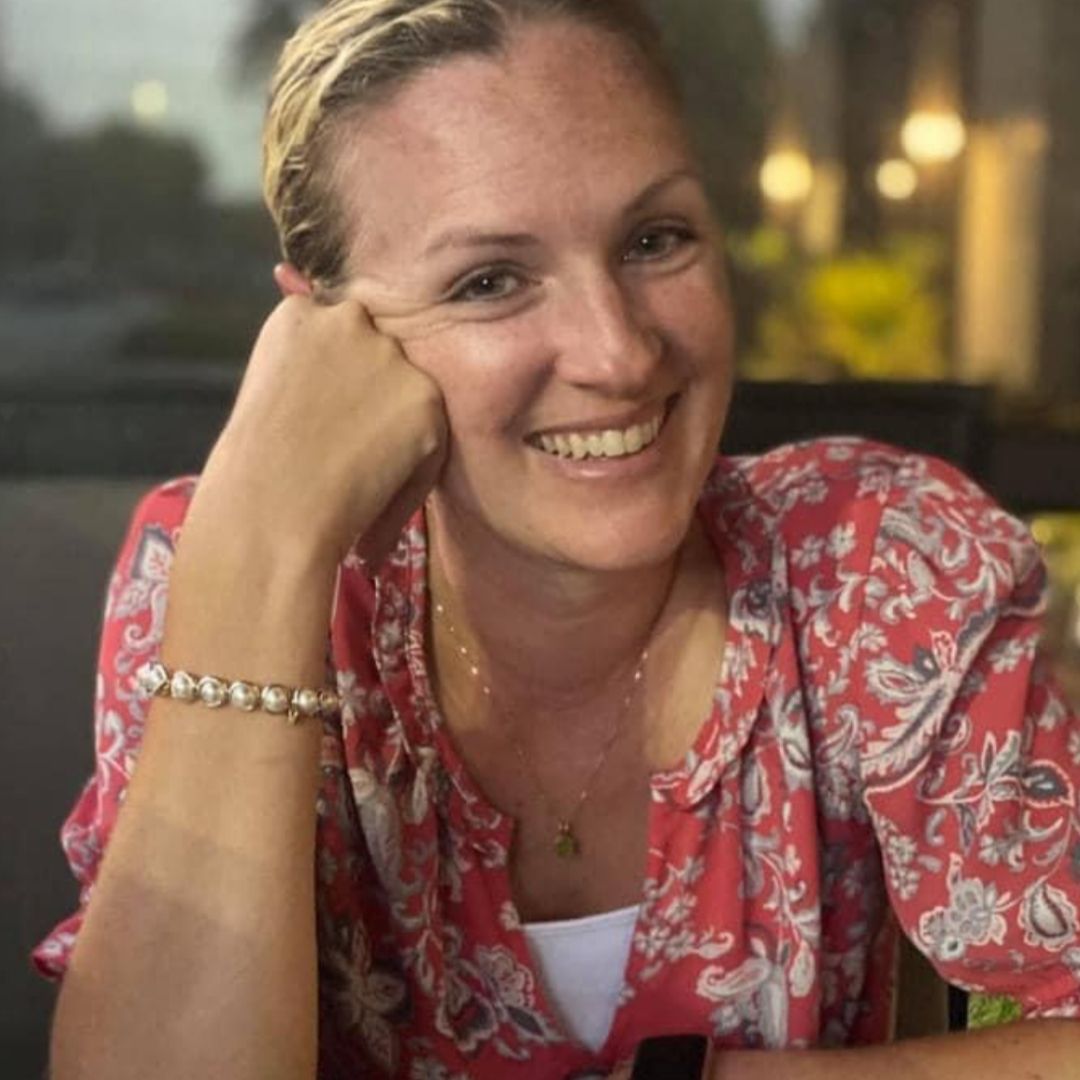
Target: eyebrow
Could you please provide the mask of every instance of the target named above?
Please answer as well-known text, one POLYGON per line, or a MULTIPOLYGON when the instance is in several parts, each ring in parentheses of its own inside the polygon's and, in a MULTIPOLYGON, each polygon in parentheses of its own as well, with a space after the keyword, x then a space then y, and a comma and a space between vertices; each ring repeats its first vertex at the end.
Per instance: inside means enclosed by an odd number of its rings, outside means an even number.
MULTIPOLYGON (((450 247, 464 248, 501 247, 523 247, 534 246, 540 241, 529 233, 511 233, 491 232, 467 228, 452 228, 438 235, 423 251, 423 257, 430 257, 450 247)), ((625 207, 621 214, 623 218, 631 216, 668 188, 681 181, 690 180, 700 183, 701 177, 697 171, 689 168, 680 168, 652 182, 625 207)))

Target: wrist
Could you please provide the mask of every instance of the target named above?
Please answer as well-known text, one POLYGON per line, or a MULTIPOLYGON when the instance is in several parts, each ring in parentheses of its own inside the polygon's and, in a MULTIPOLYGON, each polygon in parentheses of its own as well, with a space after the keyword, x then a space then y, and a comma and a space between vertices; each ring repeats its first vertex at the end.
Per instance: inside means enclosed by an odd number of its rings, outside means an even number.
POLYGON ((285 495, 265 472, 254 471, 233 455, 227 454, 218 443, 200 477, 181 532, 182 542, 191 552, 190 558, 230 554, 221 547, 228 544, 239 560, 255 559, 260 566, 277 566, 281 575, 334 577, 342 555, 333 522, 329 520, 329 506, 326 500, 285 495))
POLYGON ((319 545, 294 543, 290 537, 252 528, 251 524, 223 516, 200 515, 196 506, 183 526, 170 577, 168 606, 161 654, 166 663, 189 670, 255 682, 319 686, 325 681, 325 653, 338 566, 319 545))

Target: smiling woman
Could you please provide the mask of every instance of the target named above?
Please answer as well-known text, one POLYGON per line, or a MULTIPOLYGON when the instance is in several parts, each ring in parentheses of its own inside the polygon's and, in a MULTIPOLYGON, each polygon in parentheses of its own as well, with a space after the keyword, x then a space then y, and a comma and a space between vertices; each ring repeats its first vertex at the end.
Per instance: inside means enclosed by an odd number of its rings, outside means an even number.
POLYGON ((159 487, 140 505, 111 586, 101 653, 98 768, 64 832, 84 903, 36 952, 42 970, 64 979, 53 1040, 54 1077, 548 1078, 624 1071, 644 1041, 635 1076, 677 1076, 655 1037, 692 1033, 717 1048, 703 1076, 910 1074, 916 1066, 958 1076, 1063 1070, 1077 1042, 1073 1026, 1030 1025, 1022 1036, 957 1039, 899 1053, 865 1048, 888 1039, 898 927, 952 980, 1016 995, 1028 1015, 1076 1015, 1080 1004, 1076 719, 1042 671, 1036 649, 1043 576, 1031 536, 966 478, 937 460, 847 438, 786 446, 759 458, 717 458, 732 382, 732 327, 717 228, 649 26, 632 0, 337 0, 303 27, 285 49, 267 120, 266 191, 287 258, 274 272, 284 297, 257 339, 236 406, 200 477, 159 487))

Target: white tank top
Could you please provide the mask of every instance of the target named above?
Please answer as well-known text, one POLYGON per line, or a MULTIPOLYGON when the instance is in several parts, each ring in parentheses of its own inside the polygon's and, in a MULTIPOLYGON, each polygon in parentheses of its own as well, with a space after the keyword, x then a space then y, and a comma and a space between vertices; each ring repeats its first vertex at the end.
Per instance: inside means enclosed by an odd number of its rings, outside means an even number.
POLYGON ((523 929, 534 960, 543 978, 548 997, 557 1010, 566 1029, 575 1039, 595 1052, 602 1047, 610 1031, 622 986, 640 905, 578 919, 524 924, 523 929))

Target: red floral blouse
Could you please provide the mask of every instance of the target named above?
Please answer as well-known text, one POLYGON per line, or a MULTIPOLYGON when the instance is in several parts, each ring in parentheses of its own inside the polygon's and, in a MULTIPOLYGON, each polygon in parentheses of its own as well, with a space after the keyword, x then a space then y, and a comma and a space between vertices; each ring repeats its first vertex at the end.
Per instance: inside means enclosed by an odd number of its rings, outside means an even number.
MULTIPOLYGON (((710 1034, 722 1048, 861 1044, 888 1038, 897 927, 904 932, 952 984, 1014 995, 1030 1015, 1080 1015, 1080 722, 1048 677, 1037 650, 1046 576, 1030 533, 955 469, 942 462, 856 439, 835 438, 785 446, 760 457, 718 459, 699 506, 726 576, 731 620, 713 709, 682 765, 653 777, 648 864, 620 1001, 606 1045, 595 1055, 570 1038, 547 997, 521 930, 507 871, 514 822, 491 806, 464 768, 433 699, 425 661, 426 549, 423 514, 415 516, 394 555, 373 579, 359 562, 344 565, 330 638, 344 715, 324 728, 317 851, 321 999, 320 1076, 463 1080, 575 1077, 608 1070, 649 1034, 696 1031, 710 1034)), ((34 954, 45 974, 63 974, 138 750, 146 706, 135 694, 132 675, 159 647, 173 549, 195 482, 183 479, 156 489, 139 506, 108 593, 96 699, 96 770, 63 829, 63 845, 82 889, 81 911, 60 925, 34 954)))

